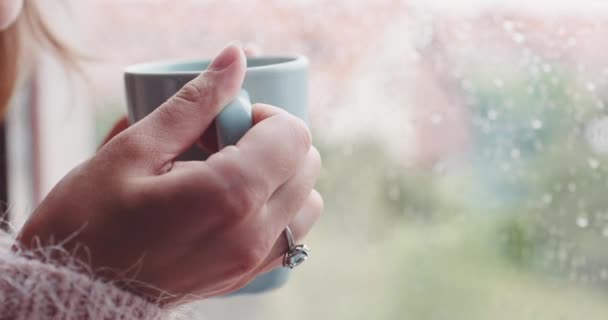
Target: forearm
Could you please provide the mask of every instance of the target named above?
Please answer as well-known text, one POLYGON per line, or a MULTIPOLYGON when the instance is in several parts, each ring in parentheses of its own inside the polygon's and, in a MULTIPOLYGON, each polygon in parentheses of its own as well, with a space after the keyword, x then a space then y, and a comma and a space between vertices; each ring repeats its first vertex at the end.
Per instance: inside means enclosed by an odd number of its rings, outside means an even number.
POLYGON ((18 254, 10 250, 11 238, 3 232, 0 235, 0 313, 3 319, 21 319, 25 320, 34 319, 72 319, 76 320, 97 319, 164 319, 163 311, 157 306, 135 295, 126 292, 113 285, 91 277, 83 272, 67 265, 63 266, 47 263, 18 254))

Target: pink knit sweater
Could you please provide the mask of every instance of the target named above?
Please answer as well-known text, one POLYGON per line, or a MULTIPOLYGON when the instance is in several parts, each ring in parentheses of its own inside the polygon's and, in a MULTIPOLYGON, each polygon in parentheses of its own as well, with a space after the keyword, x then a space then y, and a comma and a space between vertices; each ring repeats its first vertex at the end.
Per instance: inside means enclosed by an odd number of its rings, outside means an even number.
POLYGON ((14 253, 11 249, 13 238, 0 230, 0 319, 23 320, 65 319, 69 320, 110 319, 164 319, 168 316, 157 306, 135 295, 126 292, 113 285, 89 276, 68 264, 59 266, 51 263, 44 263, 39 260, 28 258, 24 255, 14 253))

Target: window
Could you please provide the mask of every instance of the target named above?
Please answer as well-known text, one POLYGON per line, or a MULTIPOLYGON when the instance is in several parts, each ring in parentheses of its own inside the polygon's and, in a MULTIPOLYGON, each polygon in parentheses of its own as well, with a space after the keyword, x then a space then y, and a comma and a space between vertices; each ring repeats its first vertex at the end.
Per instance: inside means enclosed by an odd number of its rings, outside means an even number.
POLYGON ((311 116, 315 142, 324 156, 324 170, 318 186, 326 201, 326 213, 307 241, 314 251, 309 262, 293 272, 287 286, 269 294, 209 300, 191 307, 211 318, 236 319, 413 319, 600 319, 608 317, 608 132, 608 58, 605 47, 608 36, 608 4, 590 0, 569 1, 460 1, 456 2, 400 1, 357 2, 345 1, 70 1, 73 20, 80 30, 82 48, 95 56, 85 64, 93 87, 98 138, 124 110, 122 70, 126 65, 147 60, 209 57, 232 39, 255 43, 269 53, 302 53, 311 57, 311 116))

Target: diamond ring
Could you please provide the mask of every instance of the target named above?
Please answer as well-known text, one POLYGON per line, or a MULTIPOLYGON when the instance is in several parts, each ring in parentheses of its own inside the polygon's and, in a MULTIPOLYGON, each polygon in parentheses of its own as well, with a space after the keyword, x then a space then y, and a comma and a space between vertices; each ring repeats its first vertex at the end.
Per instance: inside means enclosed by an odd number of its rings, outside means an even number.
POLYGON ((295 244, 294 241, 293 235, 288 225, 284 231, 286 239, 287 239, 288 249, 284 256, 283 261, 283 267, 286 267, 292 269, 304 262, 307 259, 310 252, 306 245, 302 244, 295 244))

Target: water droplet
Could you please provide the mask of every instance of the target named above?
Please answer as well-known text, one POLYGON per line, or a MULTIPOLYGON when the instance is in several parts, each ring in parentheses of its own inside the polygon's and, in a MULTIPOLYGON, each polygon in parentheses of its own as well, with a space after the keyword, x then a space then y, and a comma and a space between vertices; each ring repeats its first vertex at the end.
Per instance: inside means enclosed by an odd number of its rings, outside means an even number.
POLYGON ((600 272, 600 277, 603 281, 604 280, 608 279, 608 270, 604 269, 603 268, 600 272))
POLYGON ((542 128, 543 126, 543 125, 542 121, 538 119, 534 119, 531 124, 533 129, 538 130, 542 128))
POLYGON ((441 162, 441 161, 435 164, 432 169, 434 173, 441 175, 441 174, 445 174, 448 168, 445 162, 441 162))
POLYGON ((601 117, 603 118, 595 119, 591 120, 587 127, 585 131, 585 136, 587 141, 595 152, 602 153, 608 153, 608 117, 601 117))
POLYGON ((545 73, 549 73, 553 70, 552 69, 551 65, 547 64, 544 64, 542 68, 545 73))
POLYGON ((526 89, 526 92, 529 94, 533 94, 535 91, 534 87, 530 85, 530 87, 529 85, 526 89))
POLYGON ((501 88, 504 86, 504 83, 502 79, 496 78, 497 79, 493 79, 495 80, 493 81, 496 87, 501 88))
POLYGON ((520 157, 520 150, 516 148, 513 148, 510 153, 511 157, 511 158, 515 159, 519 159, 520 157))
POLYGON ((466 79, 463 79, 461 82, 461 87, 466 91, 473 91, 474 87, 473 83, 470 81, 466 79))
POLYGON ((586 86, 587 90, 592 92, 595 91, 596 87, 594 83, 592 82, 587 82, 586 86))
POLYGON ((577 42, 575 38, 571 37, 570 37, 567 42, 567 44, 569 47, 573 47, 576 46, 577 42))
POLYGON ((548 193, 547 193, 543 195, 542 200, 545 204, 550 204, 552 201, 552 195, 548 193))
POLYGON ((525 36, 523 34, 519 33, 514 33, 513 36, 513 40, 518 43, 523 43, 525 40, 525 36))
POLYGON ((488 119, 494 121, 492 120, 496 120, 498 116, 498 113, 494 110, 490 110, 487 115, 488 119))
POLYGON ((509 20, 505 20, 503 23, 503 26, 504 30, 509 32, 513 30, 514 28, 514 24, 513 22, 509 20))
POLYGON ((579 216, 578 218, 577 216, 576 222, 577 226, 581 228, 586 228, 588 226, 589 222, 587 217, 583 216, 579 216))
POLYGON ((597 169, 599 166, 599 161, 593 158, 589 158, 588 161, 589 166, 593 169, 597 169))
POLYGON ((430 118, 431 123, 435 124, 439 124, 441 123, 443 119, 441 114, 432 114, 430 118))
POLYGON ((571 182, 571 183, 568 184, 568 190, 571 192, 575 192, 577 188, 576 184, 571 182))
POLYGON ((608 226, 607 226, 603 228, 602 231, 602 236, 607 237, 608 237, 608 226))

